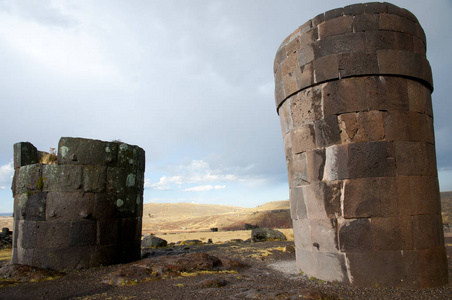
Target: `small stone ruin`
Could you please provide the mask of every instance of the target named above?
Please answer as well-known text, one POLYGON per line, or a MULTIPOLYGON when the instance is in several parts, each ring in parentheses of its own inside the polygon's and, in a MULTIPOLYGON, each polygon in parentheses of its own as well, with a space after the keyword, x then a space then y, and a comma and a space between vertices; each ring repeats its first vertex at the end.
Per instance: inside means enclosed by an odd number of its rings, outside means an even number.
POLYGON ((426 57, 426 36, 416 17, 408 11, 388 3, 373 3, 346 6, 322 13, 298 28, 284 40, 277 52, 274 66, 276 107, 280 118, 288 171, 291 207, 298 269, 308 275, 321 279, 359 286, 426 288, 448 284, 447 262, 441 221, 440 198, 437 174, 431 95, 433 88, 431 68, 426 57))
POLYGON ((15 172, 12 187, 14 199, 14 218, 12 263, 57 270, 92 267, 127 262, 140 259, 145 153, 140 147, 118 142, 108 142, 78 138, 62 137, 59 142, 57 156, 53 153, 54 159, 48 159, 52 154, 40 152, 31 143, 23 142, 14 145, 14 164, 15 172))

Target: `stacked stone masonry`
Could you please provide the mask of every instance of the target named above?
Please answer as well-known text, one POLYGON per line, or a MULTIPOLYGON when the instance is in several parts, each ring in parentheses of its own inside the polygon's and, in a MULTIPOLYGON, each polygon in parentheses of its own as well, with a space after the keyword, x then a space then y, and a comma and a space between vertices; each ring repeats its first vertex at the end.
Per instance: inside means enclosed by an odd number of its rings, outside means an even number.
POLYGON ((408 11, 388 3, 368 3, 352 5, 326 12, 305 23, 284 40, 277 53, 274 66, 276 107, 280 118, 289 178, 291 212, 294 228, 298 269, 312 277, 359 286, 387 286, 423 288, 447 284, 447 263, 442 226, 434 140, 431 94, 433 87, 431 70, 426 57, 426 37, 415 16, 408 11))
POLYGON ((140 258, 145 154, 143 149, 123 143, 64 137, 60 139, 56 164, 40 164, 40 158, 44 155, 29 142, 14 144, 14 164, 15 172, 12 188, 14 198, 13 263, 60 270, 92 267, 132 261, 140 258))

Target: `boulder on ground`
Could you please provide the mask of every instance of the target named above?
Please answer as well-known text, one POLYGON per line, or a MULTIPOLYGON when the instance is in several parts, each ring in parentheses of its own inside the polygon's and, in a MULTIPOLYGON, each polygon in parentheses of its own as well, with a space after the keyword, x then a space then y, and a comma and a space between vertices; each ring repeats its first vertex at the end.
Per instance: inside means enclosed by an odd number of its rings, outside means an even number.
POLYGON ((142 241, 142 247, 166 247, 167 245, 167 241, 163 239, 157 237, 153 235, 147 235, 149 236, 145 236, 142 241))
POLYGON ((247 223, 244 225, 244 229, 247 230, 252 230, 260 227, 257 225, 252 225, 247 223))
POLYGON ((274 241, 285 241, 287 240, 284 234, 280 231, 268 228, 256 228, 252 230, 251 237, 253 241, 253 242, 274 241))

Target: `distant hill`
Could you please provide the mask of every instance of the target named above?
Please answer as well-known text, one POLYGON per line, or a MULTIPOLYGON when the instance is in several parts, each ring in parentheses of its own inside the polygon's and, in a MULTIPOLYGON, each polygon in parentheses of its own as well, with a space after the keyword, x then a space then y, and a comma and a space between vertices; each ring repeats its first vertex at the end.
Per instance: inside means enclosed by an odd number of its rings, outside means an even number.
POLYGON ((208 230, 211 228, 218 228, 221 230, 234 230, 243 229, 245 223, 267 227, 292 228, 289 210, 289 200, 269 202, 254 208, 247 208, 232 206, 202 204, 182 203, 171 204, 167 203, 159 204, 153 203, 145 204, 143 210, 143 233, 151 232, 180 231, 193 230, 191 231, 208 230))
POLYGON ((450 192, 441 192, 441 201, 442 215, 443 223, 446 224, 452 225, 452 191, 448 191, 450 192))

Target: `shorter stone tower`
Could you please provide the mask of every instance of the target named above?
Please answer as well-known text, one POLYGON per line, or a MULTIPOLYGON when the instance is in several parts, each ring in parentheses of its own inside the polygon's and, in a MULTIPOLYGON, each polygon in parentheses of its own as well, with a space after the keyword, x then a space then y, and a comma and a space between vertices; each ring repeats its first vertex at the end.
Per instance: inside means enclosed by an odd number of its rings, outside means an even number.
POLYGON ((13 263, 57 270, 92 267, 132 261, 140 258, 145 156, 144 150, 137 146, 132 146, 124 143, 64 137, 59 140, 57 160, 52 164, 41 163, 43 152, 38 151, 31 143, 25 142, 14 144, 14 164, 15 172, 12 188, 14 199, 14 212, 13 263))

